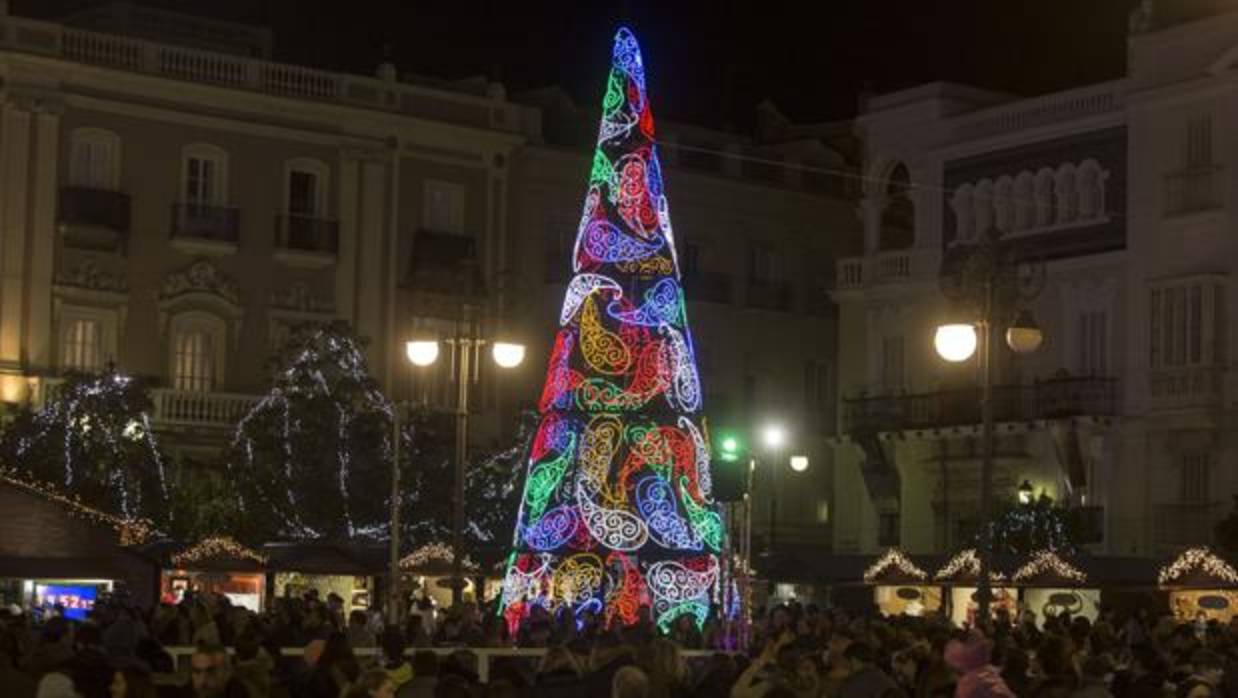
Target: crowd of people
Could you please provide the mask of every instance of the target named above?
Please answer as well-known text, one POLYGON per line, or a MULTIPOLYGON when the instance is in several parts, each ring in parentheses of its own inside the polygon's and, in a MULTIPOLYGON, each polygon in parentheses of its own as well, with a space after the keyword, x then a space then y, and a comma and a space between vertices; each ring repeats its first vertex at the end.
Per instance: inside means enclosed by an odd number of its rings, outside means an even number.
POLYGON ((223 596, 201 596, 147 610, 112 601, 98 603, 86 621, 72 621, 54 613, 41 617, 18 608, 0 609, 0 696, 7 698, 152 698, 160 695, 199 698, 500 698, 592 696, 624 698, 939 698, 1126 698, 1212 698, 1238 696, 1238 619, 1226 626, 1202 617, 1188 625, 1143 611, 1124 617, 1106 610, 1097 620, 1062 615, 1037 624, 1030 612, 1014 619, 1003 613, 981 627, 960 630, 938 615, 886 617, 791 603, 756 612, 747 653, 728 649, 736 639, 711 622, 700 631, 688 616, 660 634, 645 611, 635 625, 607 628, 598 616, 538 611, 527 618, 518 637, 506 637, 504 622, 491 610, 468 604, 441 614, 424 603, 416 604, 400 626, 385 624, 379 613, 344 612, 342 600, 309 594, 297 599, 282 598, 261 614, 229 604, 223 596), (492 656, 481 673, 479 647, 545 647, 543 653, 492 656), (180 667, 165 647, 193 646, 192 655, 180 667))

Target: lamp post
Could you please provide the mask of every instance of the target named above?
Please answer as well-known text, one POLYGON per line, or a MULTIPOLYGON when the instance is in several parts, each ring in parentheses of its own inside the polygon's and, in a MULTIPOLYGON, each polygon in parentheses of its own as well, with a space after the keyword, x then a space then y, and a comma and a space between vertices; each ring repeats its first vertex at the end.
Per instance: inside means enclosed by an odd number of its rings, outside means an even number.
POLYGON ((780 459, 779 454, 786 440, 786 433, 783 427, 777 424, 771 424, 764 427, 761 435, 762 441, 766 449, 771 455, 771 467, 767 468, 770 487, 769 552, 772 556, 774 551, 776 539, 778 495, 776 473, 777 465, 780 459))
POLYGON ((1029 505, 1033 502, 1034 496, 1034 488, 1030 481, 1025 479, 1018 488, 1018 500, 1021 505, 1029 505))
POLYGON ((965 308, 974 319, 970 322, 943 324, 937 328, 933 343, 940 356, 950 362, 965 362, 979 349, 981 381, 981 486, 980 495, 981 539, 979 547, 978 617, 986 620, 989 616, 992 594, 990 574, 993 543, 991 522, 994 419, 992 398, 993 370, 993 348, 998 325, 1007 323, 1006 342, 1015 353, 1030 353, 1038 348, 1044 336, 1028 310, 1019 308, 1034 299, 1044 287, 1045 264, 1030 259, 1015 245, 1002 240, 1000 231, 992 227, 976 244, 954 244, 943 258, 939 280, 943 294, 952 302, 965 308))
MULTIPOLYGON (((463 551, 465 495, 465 472, 467 460, 470 385, 477 381, 480 366, 479 351, 489 342, 494 363, 502 369, 513 369, 523 362, 526 350, 523 344, 507 341, 488 341, 477 336, 472 323, 466 322, 460 325, 455 337, 445 340, 452 349, 452 378, 456 383, 454 472, 453 477, 452 562, 452 605, 460 604, 465 581, 463 575, 463 551)), ((425 368, 435 363, 439 355, 438 340, 422 339, 408 343, 410 360, 419 367, 425 368)))

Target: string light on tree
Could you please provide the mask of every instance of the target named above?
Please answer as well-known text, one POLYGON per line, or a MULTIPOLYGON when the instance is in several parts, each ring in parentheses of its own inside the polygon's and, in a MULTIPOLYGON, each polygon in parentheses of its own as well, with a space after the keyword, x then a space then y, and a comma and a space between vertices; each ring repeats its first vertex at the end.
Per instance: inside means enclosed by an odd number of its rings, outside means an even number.
POLYGON ((108 526, 117 532, 120 545, 125 546, 139 545, 147 542, 154 536, 154 528, 150 521, 143 519, 128 519, 113 515, 82 503, 79 499, 67 496, 50 485, 31 480, 10 468, 0 467, 0 481, 19 489, 33 494, 62 506, 72 515, 91 522, 108 526))
POLYGON ((712 603, 720 601, 718 563, 724 532, 711 492, 707 430, 700 414, 702 393, 685 308, 640 48, 631 32, 623 28, 615 36, 612 66, 603 100, 601 124, 572 260, 574 276, 566 290, 539 407, 541 422, 531 447, 526 482, 504 581, 500 611, 514 633, 533 606, 602 614, 608 624, 634 624, 642 605, 651 606, 657 625, 664 629, 682 615, 703 623, 712 603))

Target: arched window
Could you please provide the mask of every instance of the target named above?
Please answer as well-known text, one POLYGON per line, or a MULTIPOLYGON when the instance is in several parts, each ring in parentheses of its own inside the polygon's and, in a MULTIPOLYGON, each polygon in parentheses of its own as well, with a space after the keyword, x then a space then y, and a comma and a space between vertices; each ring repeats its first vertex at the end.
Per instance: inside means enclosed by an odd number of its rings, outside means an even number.
POLYGON ((1056 207, 1055 223, 1062 224, 1072 222, 1078 217, 1078 192, 1076 184, 1076 174, 1074 164, 1066 163, 1059 167, 1055 175, 1055 186, 1054 190, 1056 207))
POLYGON ((955 240, 961 242, 967 242, 974 239, 975 231, 973 198, 974 193, 972 185, 968 183, 962 185, 957 188, 951 200, 951 206, 955 216, 955 240))
POLYGON ((222 383, 223 375, 226 326, 223 320, 209 313, 194 311, 179 314, 173 318, 171 337, 171 382, 174 389, 191 392, 209 392, 214 390, 222 383))
POLYGON ((1025 170, 1019 173, 1014 181, 1014 230, 1025 230, 1031 228, 1035 224, 1036 210, 1034 177, 1031 172, 1025 170))
POLYGON ((1092 159, 1087 159, 1080 166, 1077 173, 1077 179, 1079 210, 1079 218, 1086 220, 1105 216, 1104 191, 1104 173, 1097 162, 1092 159))
POLYGON ((974 206, 974 216, 977 236, 987 235, 994 224, 994 186, 992 181, 988 179, 982 179, 977 183, 973 202, 974 206))
POLYGON ((74 187, 111 191, 117 191, 120 185, 121 143, 119 136, 113 132, 97 128, 80 128, 74 130, 70 137, 69 184, 74 187))
POLYGON ((1037 172, 1035 182, 1036 222, 1036 228, 1047 227, 1053 224, 1055 209, 1055 199, 1054 195, 1055 177, 1054 172, 1048 168, 1043 168, 1037 172))
POLYGON ((899 163, 892 168, 887 179, 885 191, 886 203, 881 215, 880 238, 880 250, 900 249, 910 247, 914 244, 914 224, 915 212, 910 193, 911 182, 909 172, 905 165, 899 163))
POLYGON ((995 226, 1004 233, 1013 229, 1014 212, 1013 207, 1013 180, 1008 176, 1003 176, 998 178, 994 188, 995 226))

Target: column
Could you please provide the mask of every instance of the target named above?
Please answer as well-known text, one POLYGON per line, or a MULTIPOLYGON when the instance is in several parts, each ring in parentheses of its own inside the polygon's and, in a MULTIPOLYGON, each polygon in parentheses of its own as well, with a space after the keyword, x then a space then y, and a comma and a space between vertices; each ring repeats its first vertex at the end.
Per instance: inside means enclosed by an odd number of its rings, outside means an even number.
POLYGON ((388 183, 385 160, 373 154, 368 154, 361 166, 361 183, 359 221, 357 231, 357 251, 355 309, 354 321, 358 334, 372 340, 369 350, 372 368, 384 367, 388 347, 383 346, 387 334, 383 301, 386 286, 388 250, 384 240, 384 230, 388 215, 384 204, 388 183))
POLYGON ((0 104, 0 181, 4 181, 4 187, 0 189, 0 370, 20 371, 22 357, 24 280, 26 269, 26 239, 31 117, 30 112, 13 103, 0 104))
POLYGON ((52 105, 36 114, 35 144, 31 203, 28 296, 24 353, 27 369, 51 369, 52 363, 52 291, 56 229, 58 178, 57 174, 60 121, 59 105, 52 105))
POLYGON ((360 171, 358 152, 346 149, 340 155, 338 199, 339 233, 339 244, 335 283, 335 307, 337 316, 349 322, 356 322, 356 299, 358 236, 358 195, 360 171))

